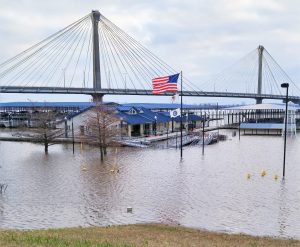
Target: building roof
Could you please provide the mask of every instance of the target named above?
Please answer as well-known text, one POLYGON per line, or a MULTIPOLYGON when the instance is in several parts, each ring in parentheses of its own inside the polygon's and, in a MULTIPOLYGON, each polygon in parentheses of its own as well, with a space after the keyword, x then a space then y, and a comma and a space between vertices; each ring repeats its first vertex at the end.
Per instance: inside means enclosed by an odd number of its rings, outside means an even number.
POLYGON ((278 130, 282 130, 283 128, 283 123, 241 123, 240 125, 240 129, 247 129, 264 130, 269 130, 273 129, 278 130))
MULTIPOLYGON (((0 108, 3 107, 77 107, 83 109, 94 105, 94 102, 41 102, 28 101, 24 102, 12 102, 0 103, 0 108)), ((126 111, 132 107, 149 109, 150 110, 170 110, 180 108, 180 104, 176 103, 132 103, 120 104, 112 102, 105 102, 105 104, 116 105, 120 111, 126 111)), ((201 109, 207 109, 216 108, 216 104, 198 104, 200 105, 192 104, 183 104, 183 109, 188 109, 192 110, 201 109)), ((219 105, 219 108, 223 108, 228 106, 223 105, 219 105)))
MULTIPOLYGON (((186 114, 183 115, 182 120, 183 122, 190 121, 202 121, 203 119, 204 118, 197 115, 189 113, 187 118, 186 114)), ((172 119, 176 122, 180 122, 181 120, 181 116, 177 116, 177 117, 172 119)), ((163 112, 161 113, 169 117, 169 118, 171 122, 172 118, 170 118, 170 113, 168 112, 163 112)))
MULTIPOLYGON (((26 102, 12 102, 0 103, 0 107, 77 107, 80 109, 82 109, 90 107, 95 105, 95 102, 34 102, 28 101, 26 102)), ((104 102, 105 105, 118 105, 117 103, 111 102, 104 102)))
MULTIPOLYGON (((172 120, 168 111, 160 112, 155 112, 145 108, 127 107, 125 112, 123 107, 122 110, 118 110, 121 107, 114 107, 110 105, 108 105, 109 108, 117 110, 117 116, 124 122, 131 125, 145 124, 158 123, 166 123, 172 120)), ((67 118, 69 120, 93 108, 95 106, 91 105, 90 106, 79 111, 68 115, 67 118)), ((203 119, 199 116, 190 113, 188 116, 188 121, 199 121, 203 119)), ((180 116, 177 117, 172 119, 176 122, 180 122, 180 116)), ((186 123, 187 119, 186 115, 184 115, 182 121, 186 123)))
MULTIPOLYGON (((119 104, 121 105, 117 108, 122 111, 123 110, 125 111, 132 107, 149 109, 152 110, 168 110, 180 108, 180 104, 176 103, 128 103, 124 104, 119 104)), ((186 109, 203 109, 216 108, 216 104, 203 104, 199 105, 183 104, 183 108, 186 109)))
POLYGON ((129 111, 119 111, 117 114, 117 115, 130 125, 139 124, 153 123, 155 122, 160 123, 164 123, 170 121, 170 117, 161 112, 152 112, 151 110, 143 108, 140 108, 138 109, 134 107, 132 107, 127 110, 129 111), (129 112, 132 108, 136 110, 137 112, 137 114, 130 114, 129 112))
MULTIPOLYGON (((232 110, 269 110, 269 109, 285 110, 286 105, 284 104, 286 103, 273 103, 271 104, 260 104, 246 105, 234 107, 227 108, 225 109, 232 110)), ((300 109, 300 106, 291 102, 289 102, 288 105, 288 107, 296 110, 296 109, 300 109)))
POLYGON ((146 118, 139 115, 132 115, 122 112, 118 112, 117 114, 120 118, 123 121, 130 125, 143 124, 150 123, 154 122, 152 121, 151 120, 146 118))
POLYGON ((27 101, 29 102, 12 102, 0 103, 0 107, 74 107, 85 108, 90 106, 94 103, 92 102, 31 102, 27 101))

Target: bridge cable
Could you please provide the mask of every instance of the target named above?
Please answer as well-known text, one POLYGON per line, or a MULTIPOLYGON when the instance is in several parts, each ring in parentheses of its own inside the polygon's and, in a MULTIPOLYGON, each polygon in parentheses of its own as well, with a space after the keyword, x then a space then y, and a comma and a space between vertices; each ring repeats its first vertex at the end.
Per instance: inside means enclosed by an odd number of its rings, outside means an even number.
MULTIPOLYGON (((128 76, 134 89, 136 90, 136 87, 131 77, 129 76, 130 75, 129 72, 126 67, 125 64, 126 61, 122 61, 125 59, 123 57, 123 60, 121 56, 118 52, 118 50, 115 43, 114 42, 113 38, 109 35, 108 31, 105 26, 104 24, 103 27, 106 32, 106 35, 107 39, 109 42, 109 44, 112 48, 112 55, 114 58, 115 63, 118 68, 119 71, 121 71, 121 66, 126 72, 126 74, 128 74, 128 76)), ((133 70, 133 74, 136 76, 135 72, 133 70)), ((130 66, 129 69, 131 69, 130 66)), ((126 79, 127 78, 123 79, 126 80, 126 79)), ((122 75, 122 72, 121 73, 122 75)))
MULTIPOLYGON (((149 55, 152 59, 155 58, 155 60, 154 61, 158 63, 165 68, 172 71, 172 73, 178 73, 178 70, 176 70, 171 67, 165 63, 160 59, 143 46, 138 42, 131 37, 118 27, 106 18, 104 16, 105 20, 105 21, 109 22, 112 26, 119 30, 129 39, 133 41, 137 46, 149 55)), ((162 76, 160 75, 156 74, 158 75, 156 76, 162 76)), ((185 85, 187 84, 186 82, 185 85)))
MULTIPOLYGON (((8 60, 0 65, 0 67, 2 67, 10 63, 23 55, 24 55, 30 51, 34 48, 37 47, 38 49, 36 50, 28 56, 22 59, 14 65, 11 67, 7 69, 0 74, 0 78, 1 78, 13 69, 14 69, 19 66, 37 53, 44 49, 44 48, 48 46, 48 44, 61 37, 63 34, 69 30, 63 29, 65 31, 60 33, 57 37, 54 37, 54 35, 49 36, 54 38, 48 42, 49 38, 44 40, 48 41, 47 43, 42 46, 38 48, 37 45, 35 45, 20 54, 17 55, 13 58, 8 60)), ((77 22, 75 26, 82 24, 80 23, 82 22, 77 22)), ((38 43, 41 44, 41 43, 42 42, 38 43)))
POLYGON ((9 63, 14 60, 20 56, 24 55, 25 54, 31 50, 35 48, 52 38, 61 33, 66 31, 66 30, 70 28, 74 25, 76 25, 86 18, 87 18, 91 15, 89 14, 85 16, 69 25, 68 26, 53 34, 36 44, 22 52, 11 58, 7 60, 0 64, 0 68, 4 65, 8 63, 9 63))
MULTIPOLYGON (((62 63, 65 57, 66 59, 68 52, 71 48, 74 43, 74 42, 78 37, 78 36, 84 27, 84 25, 87 23, 85 22, 80 29, 78 34, 76 35, 75 33, 73 41, 71 42, 67 42, 59 49, 48 55, 45 60, 46 62, 43 67, 39 70, 41 70, 40 76, 37 79, 38 81, 41 76, 49 70, 52 78, 59 66, 61 66, 62 63), (58 59, 58 60, 55 64, 54 61, 58 59), (61 57, 61 59, 59 59, 57 58, 61 57), (66 49, 67 46, 69 47, 66 49), (51 69, 49 68, 54 67, 51 69), (69 45, 70 43, 70 46, 68 46, 69 45)), ((46 85, 48 80, 46 79, 43 84, 46 85)), ((63 69, 63 73, 65 73, 66 69, 67 68, 63 69)), ((59 84, 59 79, 58 82, 59 84)))
MULTIPOLYGON (((143 77, 147 76, 147 68, 146 71, 144 70, 145 66, 141 68, 141 64, 140 60, 138 60, 135 53, 131 51, 131 47, 128 48, 127 44, 121 40, 120 41, 120 37, 114 34, 109 27, 105 27, 108 29, 110 35, 111 35, 115 42, 117 47, 118 47, 118 50, 121 50, 121 54, 123 54, 124 58, 127 62, 128 66, 129 66, 139 82, 140 80, 138 75, 142 74, 143 75, 142 79, 143 81, 143 77), (133 66, 132 61, 136 61, 135 66, 133 66), (137 73, 135 71, 136 69, 137 73)), ((140 84, 144 90, 145 88, 142 82, 140 84)), ((149 85, 149 83, 145 82, 149 85)), ((151 83, 150 86, 151 88, 151 83)))
MULTIPOLYGON (((116 76, 114 66, 112 65, 116 62, 112 59, 115 57, 108 55, 111 53, 112 55, 112 51, 107 40, 107 38, 104 33, 104 31, 101 27, 100 29, 100 25, 99 25, 99 29, 101 34, 102 40, 105 48, 105 52, 107 57, 109 61, 109 63, 111 70, 113 73, 113 75, 115 79, 116 85, 117 83, 117 88, 119 89, 118 81, 116 76)), ((121 70, 120 72, 119 70, 119 74, 122 74, 121 70)), ((102 24, 101 25, 104 25, 100 22, 98 22, 102 24)))
MULTIPOLYGON (((121 50, 124 51, 124 54, 127 58, 128 64, 131 64, 132 66, 132 62, 130 61, 136 61, 136 63, 133 63, 138 67, 137 69, 139 73, 143 74, 143 78, 144 77, 152 78, 152 75, 150 71, 151 67, 148 70, 148 66, 145 66, 146 63, 143 57, 139 54, 139 50, 136 50, 136 51, 125 42, 119 35, 115 35, 114 34, 113 30, 109 27, 108 27, 111 32, 110 33, 114 35, 118 44, 121 50)), ((151 89, 151 85, 152 86, 150 82, 147 79, 146 82, 151 89)), ((141 84, 142 88, 146 89, 145 88, 141 82, 141 84)))

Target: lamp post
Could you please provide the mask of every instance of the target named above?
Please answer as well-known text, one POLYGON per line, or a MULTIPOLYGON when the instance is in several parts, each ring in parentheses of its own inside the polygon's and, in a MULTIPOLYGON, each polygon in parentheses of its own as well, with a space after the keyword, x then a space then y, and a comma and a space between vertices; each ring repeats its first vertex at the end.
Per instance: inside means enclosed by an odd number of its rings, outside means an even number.
POLYGON ((154 116, 155 122, 155 137, 157 134, 157 116, 154 116))
POLYGON ((75 146, 74 143, 75 145, 74 134, 74 130, 73 117, 72 118, 72 147, 73 155, 75 150, 75 146))
POLYGON ((203 120, 202 133, 202 155, 204 155, 204 151, 205 139, 205 124, 206 118, 206 114, 205 112, 203 120))
POLYGON ((238 126, 239 136, 239 141, 240 139, 240 126, 241 122, 240 115, 241 115, 239 111, 238 116, 238 122, 239 128, 238 126))
POLYGON ((288 104, 288 93, 289 83, 282 83, 281 86, 282 88, 286 88, 286 99, 285 116, 285 125, 284 130, 285 128, 284 132, 285 130, 284 137, 284 148, 283 165, 283 180, 285 177, 285 167, 286 151, 286 143, 287 127, 287 120, 288 104))

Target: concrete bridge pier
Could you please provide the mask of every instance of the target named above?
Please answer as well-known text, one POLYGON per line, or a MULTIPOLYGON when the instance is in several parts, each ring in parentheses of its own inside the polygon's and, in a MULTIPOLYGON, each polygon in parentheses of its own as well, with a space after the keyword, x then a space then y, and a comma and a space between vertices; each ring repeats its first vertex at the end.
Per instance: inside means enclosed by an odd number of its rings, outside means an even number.
POLYGON ((261 98, 256 98, 255 101, 256 99, 256 104, 262 104, 263 99, 261 98))
POLYGON ((103 101, 104 94, 95 93, 95 94, 90 95, 92 96, 92 100, 93 102, 97 102, 102 103, 103 101))

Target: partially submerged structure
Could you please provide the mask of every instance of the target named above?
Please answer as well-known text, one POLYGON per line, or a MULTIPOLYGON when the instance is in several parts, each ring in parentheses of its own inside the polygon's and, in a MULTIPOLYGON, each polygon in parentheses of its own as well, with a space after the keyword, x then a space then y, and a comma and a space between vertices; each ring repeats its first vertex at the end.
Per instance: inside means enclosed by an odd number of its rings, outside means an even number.
MULTIPOLYGON (((171 119, 169 111, 165 110, 163 111, 151 110, 139 105, 140 106, 120 105, 112 106, 106 105, 114 108, 114 112, 118 118, 114 125, 119 128, 120 136, 121 138, 130 137, 141 137, 153 135, 159 135, 179 131, 181 122, 180 116, 171 119)), ((84 135, 88 128, 86 121, 90 114, 90 112, 94 106, 91 106, 77 113, 68 115, 58 126, 58 127, 66 129, 66 138, 70 135, 72 124, 76 135, 84 135)), ((193 112, 186 111, 182 118, 183 129, 190 130, 201 126, 202 117, 198 116, 193 112)))
POLYGON ((287 134, 296 135, 296 118, 299 118, 299 106, 289 101, 288 105, 287 120, 285 117, 285 104, 262 104, 242 106, 233 108, 233 109, 238 116, 236 122, 239 126, 240 130, 242 130, 244 134, 251 135, 262 135, 266 134, 271 135, 283 135, 285 128, 285 121, 287 121, 287 134))

